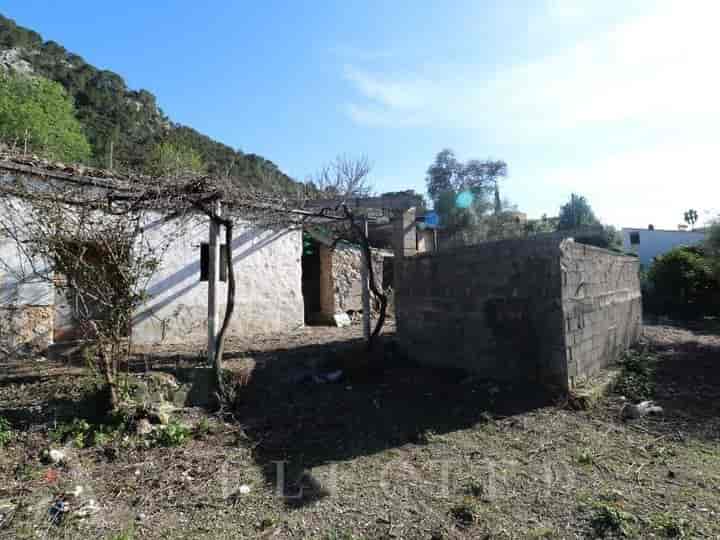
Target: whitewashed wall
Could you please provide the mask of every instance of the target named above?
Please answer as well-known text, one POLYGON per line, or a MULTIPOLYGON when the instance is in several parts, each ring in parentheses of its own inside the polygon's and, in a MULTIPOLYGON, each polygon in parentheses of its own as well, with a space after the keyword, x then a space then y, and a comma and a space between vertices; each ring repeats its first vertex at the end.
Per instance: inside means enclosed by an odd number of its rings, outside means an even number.
POLYGON ((17 199, 5 197, 0 203, 0 351, 13 352, 25 347, 44 351, 53 341, 53 313, 54 293, 46 267, 39 261, 35 261, 32 266, 23 251, 27 246, 19 246, 15 238, 22 239, 22 220, 26 212, 22 202, 17 199), (46 275, 41 277, 32 273, 34 269, 46 275))
POLYGON ((623 244, 623 249, 627 251, 636 253, 640 260, 641 265, 648 267, 652 262, 653 258, 669 251, 675 247, 685 245, 685 246, 698 244, 704 240, 704 233, 695 231, 667 230, 658 230, 622 228, 623 244), (638 233, 640 242, 641 243, 633 245, 630 238, 631 233, 638 233))
MULTIPOLYGON (((262 231, 236 226, 233 253, 237 286, 235 311, 229 335, 247 336, 292 330, 304 324, 304 307, 301 285, 302 238, 300 230, 262 231)), ((207 335, 207 305, 208 283, 200 281, 200 243, 208 241, 209 220, 198 218, 188 225, 162 256, 162 262, 148 289, 152 299, 135 315, 133 337, 136 343, 173 343, 205 340, 207 335)), ((177 222, 163 223, 158 221, 149 227, 146 237, 152 243, 160 245, 167 234, 176 235, 177 222)), ((218 288, 220 322, 225 309, 226 282, 220 282, 218 288)))

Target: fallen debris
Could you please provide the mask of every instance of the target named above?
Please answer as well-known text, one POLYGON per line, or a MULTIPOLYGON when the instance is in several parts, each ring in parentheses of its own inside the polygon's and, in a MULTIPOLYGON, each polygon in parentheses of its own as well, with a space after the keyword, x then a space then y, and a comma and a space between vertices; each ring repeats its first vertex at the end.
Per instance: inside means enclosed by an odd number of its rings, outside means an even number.
POLYGON ((644 401, 637 404, 625 403, 620 412, 622 419, 637 419, 649 415, 662 415, 664 411, 662 407, 659 406, 652 401, 644 401))

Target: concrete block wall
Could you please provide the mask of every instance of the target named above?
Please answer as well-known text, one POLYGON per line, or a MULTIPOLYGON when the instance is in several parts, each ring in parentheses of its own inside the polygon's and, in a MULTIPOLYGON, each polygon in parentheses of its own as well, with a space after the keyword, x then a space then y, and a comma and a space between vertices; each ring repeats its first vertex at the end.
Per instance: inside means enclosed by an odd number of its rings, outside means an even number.
POLYGON ((425 364, 463 369, 480 375, 498 379, 541 381, 551 385, 563 385, 566 378, 565 350, 561 296, 560 251, 557 242, 507 240, 435 253, 403 258, 402 275, 397 292, 397 333, 400 344, 411 357, 425 364))
POLYGON ((572 386, 580 380, 592 375, 616 360, 620 354, 639 338, 641 330, 642 310, 639 276, 639 261, 637 257, 619 255, 600 248, 567 241, 561 244, 562 296, 568 366, 568 385, 572 386))
POLYGON ((402 278, 397 289, 397 331, 399 342, 411 358, 428 365, 458 368, 490 378, 534 382, 547 386, 565 389, 572 386, 580 376, 588 376, 608 364, 639 336, 641 309, 637 259, 555 238, 526 240, 505 240, 431 254, 423 254, 402 259, 402 278))

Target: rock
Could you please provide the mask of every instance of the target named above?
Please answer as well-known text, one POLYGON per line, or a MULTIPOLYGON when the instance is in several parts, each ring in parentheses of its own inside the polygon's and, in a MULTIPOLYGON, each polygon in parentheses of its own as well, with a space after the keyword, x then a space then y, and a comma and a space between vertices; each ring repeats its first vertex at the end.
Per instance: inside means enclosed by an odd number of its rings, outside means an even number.
POLYGON ((176 408, 169 402, 163 402, 161 403, 152 405, 148 410, 147 417, 151 423, 158 423, 164 425, 168 424, 172 415, 176 408))
POLYGON ((180 408, 185 407, 188 402, 189 390, 187 387, 183 386, 174 392, 172 400, 174 406, 180 408))
POLYGON ((75 513, 76 516, 80 518, 86 518, 97 513, 100 509, 97 503, 94 499, 90 499, 78 509, 75 513))
POLYGON ((345 313, 338 313, 333 316, 334 322, 336 326, 341 328, 350 326, 352 322, 349 316, 345 313))
POLYGON ((143 418, 137 421, 136 428, 136 433, 140 436, 144 436, 150 434, 153 430, 152 426, 149 420, 145 418, 143 418))
POLYGON ((61 464, 66 462, 67 458, 66 454, 62 451, 57 449, 51 449, 43 451, 42 458, 45 463, 56 464, 61 464))

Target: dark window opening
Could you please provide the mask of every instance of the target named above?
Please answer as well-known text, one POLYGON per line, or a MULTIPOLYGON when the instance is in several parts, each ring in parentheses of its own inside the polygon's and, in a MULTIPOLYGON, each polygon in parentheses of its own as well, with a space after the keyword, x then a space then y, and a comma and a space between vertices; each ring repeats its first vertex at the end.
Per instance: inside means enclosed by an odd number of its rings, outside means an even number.
MULTIPOLYGON (((201 243, 200 248, 201 248, 200 259, 200 281, 208 281, 209 277, 209 268, 210 260, 209 243, 201 243)), ((219 268, 219 281, 223 282, 227 281, 227 262, 228 252, 226 244, 220 245, 219 268)))
POLYGON ((630 241, 631 245, 636 245, 640 244, 640 237, 639 232, 631 232, 630 235, 630 241))

